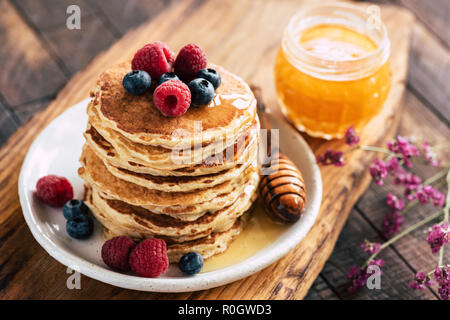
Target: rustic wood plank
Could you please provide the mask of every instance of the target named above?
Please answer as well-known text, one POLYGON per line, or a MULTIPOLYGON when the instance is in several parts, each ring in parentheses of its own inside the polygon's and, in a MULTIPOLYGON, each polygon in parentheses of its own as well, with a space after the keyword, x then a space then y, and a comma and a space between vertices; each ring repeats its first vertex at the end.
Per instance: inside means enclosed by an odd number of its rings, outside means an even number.
POLYGON ((5 98, 8 104, 12 107, 56 93, 66 81, 66 77, 53 60, 29 27, 23 21, 11 4, 6 0, 0 0, 0 44, 0 60, 2 63, 2 71, 0 74, 0 91, 5 98))
POLYGON ((416 94, 420 96, 421 100, 426 103, 427 107, 433 110, 445 120, 450 125, 450 89, 446 83, 450 83, 450 61, 449 44, 450 34, 448 31, 450 26, 448 17, 449 13, 450 2, 445 0, 430 1, 408 0, 372 0, 376 4, 381 4, 392 3, 412 10, 419 20, 415 21, 413 28, 410 53, 409 64, 408 85, 416 94))
POLYGON ((380 258, 385 259, 386 263, 382 269, 383 273, 381 277, 381 289, 374 289, 362 288, 355 294, 350 294, 347 290, 350 284, 346 274, 355 263, 361 265, 368 256, 359 246, 366 238, 377 240, 378 234, 355 210, 353 210, 340 236, 335 248, 322 272, 323 277, 325 278, 343 299, 362 299, 366 300, 395 299, 437 299, 429 290, 419 291, 414 291, 409 288, 408 284, 414 276, 414 273, 405 263, 390 247, 380 254, 380 258))
POLYGON ((48 29, 62 27, 66 27, 66 20, 68 16, 66 12, 68 6, 72 5, 76 5, 80 7, 81 15, 81 23, 82 29, 86 18, 87 18, 93 15, 94 11, 90 5, 88 4, 86 0, 42 0, 38 1, 34 0, 10 0, 15 4, 20 7, 37 29, 41 31, 48 29))
POLYGON ((131 0, 127 1, 117 0, 104 1, 98 0, 88 0, 91 6, 98 9, 96 10, 104 15, 108 21, 119 33, 123 34, 130 29, 136 27, 142 23, 153 18, 175 2, 179 1, 181 0, 156 0, 151 2, 144 0, 131 0))
POLYGON ((324 278, 321 274, 319 276, 314 283, 309 291, 307 297, 306 295, 305 300, 338 300, 341 298, 332 290, 327 282, 325 282, 324 278))
POLYGON ((450 82, 450 54, 449 50, 442 46, 436 37, 432 34, 421 24, 416 22, 413 27, 413 31, 411 43, 410 60, 408 82, 410 85, 428 104, 427 106, 437 110, 438 114, 450 125, 450 88, 448 85, 450 82))
MULTIPOLYGON (((280 1, 273 0, 262 2, 246 0, 234 0, 205 2, 184 1, 159 15, 151 22, 126 35, 109 50, 95 59, 87 68, 72 79, 45 111, 35 116, 33 120, 15 134, 0 152, 0 168, 9 168, 0 172, 0 180, 3 185, 0 200, 0 222, 23 220, 15 213, 20 212, 17 196, 17 176, 23 156, 37 133, 63 110, 86 97, 98 74, 108 66, 131 56, 142 45, 152 40, 163 39, 176 51, 187 42, 197 42, 205 48, 211 61, 221 64, 253 83, 262 86, 265 100, 275 111, 276 105, 272 74, 272 65, 287 18, 301 7, 302 1, 280 1)), ((229 285, 210 290, 183 294, 159 294, 137 293, 119 289, 88 279, 84 280, 83 297, 98 298, 132 298, 223 299, 296 299, 304 297, 326 261, 353 205, 369 183, 370 179, 365 173, 372 158, 356 153, 349 158, 351 165, 340 171, 329 167, 321 169, 324 180, 324 197, 319 219, 303 242, 279 262, 252 276, 229 285)), ((399 116, 398 107, 404 88, 410 30, 404 27, 412 25, 412 16, 403 10, 383 7, 382 13, 388 27, 393 44, 392 68, 395 69, 392 89, 382 114, 370 124, 362 134, 362 141, 372 144, 379 144, 395 132, 399 116)), ((25 289, 27 279, 47 279, 38 268, 24 270, 11 267, 7 261, 4 267, 16 274, 0 294, 8 298, 30 296, 68 298, 79 297, 81 293, 67 290, 61 282, 62 278, 56 271, 65 269, 56 262, 45 264, 50 258, 37 249, 29 260, 43 262, 49 274, 55 273, 58 282, 49 281, 56 289, 31 293, 31 289, 25 289)), ((315 152, 322 152, 327 148, 343 148, 342 141, 323 142, 310 139, 315 152)), ((12 241, 7 243, 19 254, 23 250, 12 241)))
MULTIPOLYGON (((420 139, 425 138, 434 142, 441 142, 450 136, 450 128, 424 106, 411 92, 407 92, 405 96, 405 103, 406 111, 402 119, 399 132, 400 135, 409 136, 413 135, 420 139)), ((414 232, 397 242, 393 246, 398 252, 409 264, 416 272, 421 271, 427 272, 433 269, 437 261, 437 255, 431 253, 429 246, 426 242, 426 228, 422 228, 414 232)), ((372 185, 358 202, 357 206, 378 230, 381 231, 381 221, 389 210, 385 204, 385 198, 388 191, 401 196, 402 189, 394 185, 389 181, 383 186, 372 185)), ((405 227, 419 221, 419 220, 436 212, 438 210, 430 205, 427 206, 420 205, 410 210, 405 216, 405 227)), ((440 170, 432 169, 428 166, 416 164, 413 169, 413 172, 426 179, 440 170)), ((450 149, 444 155, 446 159, 450 159, 450 149)), ((450 261, 450 252, 447 250, 445 257, 450 261)))
POLYGON ((72 74, 77 72, 82 69, 100 52, 108 48, 117 39, 114 35, 99 18, 95 18, 83 22, 80 30, 70 30, 66 28, 65 24, 57 28, 42 31, 42 35, 48 44, 64 63, 72 74))
POLYGON ((0 102, 0 146, 2 146, 7 140, 20 126, 20 124, 17 118, 0 102))
POLYGON ((39 100, 24 104, 20 105, 14 107, 14 113, 20 120, 21 124, 24 124, 38 112, 41 111, 47 107, 52 99, 54 99, 54 97, 46 97, 39 100))
POLYGON ((412 11, 434 34, 438 36, 449 49, 450 47, 450 36, 449 29, 450 25, 449 21, 450 11, 450 2, 447 0, 435 0, 431 1, 415 0, 396 0, 399 2, 405 7, 412 11))

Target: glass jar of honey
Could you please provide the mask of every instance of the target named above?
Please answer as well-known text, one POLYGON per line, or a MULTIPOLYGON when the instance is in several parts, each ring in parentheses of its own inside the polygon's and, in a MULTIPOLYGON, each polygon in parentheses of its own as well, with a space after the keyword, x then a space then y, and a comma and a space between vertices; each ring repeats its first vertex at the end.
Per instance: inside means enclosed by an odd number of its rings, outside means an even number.
POLYGON ((274 71, 275 84, 278 98, 283 113, 299 130, 306 131, 309 135, 326 139, 342 138, 347 128, 352 125, 358 130, 364 126, 381 110, 390 88, 391 74, 388 60, 390 53, 390 44, 385 27, 378 17, 371 17, 367 11, 357 6, 345 4, 325 4, 306 8, 293 17, 286 28, 276 60, 274 71))

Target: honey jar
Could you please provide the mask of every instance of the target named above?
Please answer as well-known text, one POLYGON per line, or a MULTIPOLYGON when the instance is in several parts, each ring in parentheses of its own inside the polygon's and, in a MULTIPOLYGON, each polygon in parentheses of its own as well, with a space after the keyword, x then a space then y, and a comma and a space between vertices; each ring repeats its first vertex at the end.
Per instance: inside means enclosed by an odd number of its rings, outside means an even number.
POLYGON ((304 131, 313 136, 327 139, 342 138, 347 128, 352 124, 359 131, 381 110, 390 88, 391 80, 391 72, 389 63, 390 45, 385 26, 378 17, 374 17, 366 10, 357 6, 337 3, 338 4, 326 4, 305 8, 293 17, 285 30, 274 68, 274 77, 278 100, 283 113, 300 131, 304 131))

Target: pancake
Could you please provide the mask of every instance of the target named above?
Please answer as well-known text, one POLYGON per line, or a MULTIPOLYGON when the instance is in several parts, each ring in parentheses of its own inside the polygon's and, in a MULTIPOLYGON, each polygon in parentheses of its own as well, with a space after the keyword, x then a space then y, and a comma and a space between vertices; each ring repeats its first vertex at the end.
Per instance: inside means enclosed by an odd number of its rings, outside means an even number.
MULTIPOLYGON (((257 185, 247 190, 231 205, 215 212, 209 212, 194 221, 185 221, 177 219, 167 215, 156 214, 144 208, 130 205, 120 200, 110 200, 102 198, 100 194, 94 189, 92 189, 92 205, 104 214, 103 219, 111 222, 116 225, 120 225, 122 229, 134 231, 156 237, 160 236, 174 238, 185 237, 198 238, 205 234, 224 231, 230 228, 234 223, 237 218, 250 208, 253 202, 256 198, 256 193, 257 185)), ((108 227, 109 223, 104 225, 108 227)), ((96 210, 94 209, 94 216, 96 210)))
POLYGON ((103 162, 89 147, 85 146, 82 153, 80 160, 83 166, 79 168, 78 173, 87 183, 118 200, 123 200, 128 203, 139 206, 148 205, 167 206, 183 204, 194 204, 204 202, 212 199, 222 194, 229 193, 235 188, 239 188, 243 189, 250 180, 256 179, 254 175, 258 175, 256 166, 250 166, 242 175, 235 179, 229 180, 221 184, 206 189, 202 189, 185 192, 165 192, 146 188, 120 179, 110 173, 107 169, 103 162))
POLYGON ((130 63, 126 62, 108 69, 99 76, 96 86, 91 92, 92 100, 87 107, 88 123, 84 134, 86 141, 82 151, 78 173, 85 182, 85 202, 102 226, 105 240, 116 236, 129 236, 137 240, 156 237, 167 241, 169 262, 178 262, 183 254, 193 251, 198 252, 206 259, 225 250, 231 242, 241 231, 250 217, 251 209, 255 200, 260 177, 257 162, 259 139, 259 120, 256 114, 256 100, 248 85, 240 78, 218 66, 213 66, 221 75, 222 82, 209 106, 191 107, 182 117, 164 117, 154 105, 151 90, 139 96, 129 94, 123 87, 122 81, 125 74, 131 70, 130 63))
MULTIPOLYGON (((248 138, 252 139, 257 136, 257 116, 253 122, 251 127, 240 133, 238 137, 233 137, 224 140, 220 139, 211 142, 189 147, 185 149, 178 149, 166 148, 159 146, 145 145, 133 142, 118 132, 102 126, 96 110, 92 108, 92 102, 88 107, 89 121, 90 125, 94 127, 94 130, 116 150, 119 156, 124 159, 133 159, 134 162, 144 165, 159 169, 172 170, 190 166, 195 163, 201 163, 201 160, 223 152, 225 149, 230 148, 237 143, 248 145, 248 138)), ((240 145, 238 149, 244 148, 240 145)))
MULTIPOLYGON (((203 202, 195 204, 164 206, 142 205, 142 207, 155 213, 164 214, 172 216, 182 220, 190 221, 195 220, 204 214, 210 211, 216 211, 228 206, 235 202, 242 192, 243 188, 236 187, 229 193, 225 193, 218 196, 210 200, 203 202)), ((117 199, 111 196, 106 193, 100 192, 103 198, 108 199, 114 200, 117 199)))
POLYGON ((225 137, 231 139, 250 126, 256 115, 256 100, 250 88, 242 79, 219 66, 210 65, 221 74, 222 83, 217 90, 213 101, 207 106, 199 108, 190 108, 182 117, 165 117, 154 105, 151 91, 147 92, 140 96, 131 95, 123 88, 122 79, 131 69, 129 61, 107 70, 101 74, 93 91, 93 106, 98 112, 102 125, 120 133, 133 142, 155 146, 162 146, 168 148, 190 146, 201 143, 207 143, 225 137), (196 127, 200 120, 202 125, 200 131, 196 127))
POLYGON ((175 164, 168 160, 165 164, 161 163, 150 163, 136 158, 131 155, 117 143, 112 144, 107 140, 93 127, 89 125, 84 135, 88 144, 97 154, 100 158, 104 159, 105 163, 115 167, 119 167, 131 171, 138 173, 150 174, 156 176, 191 176, 206 175, 216 173, 232 168, 237 164, 241 164, 247 161, 250 156, 248 152, 254 152, 257 143, 258 133, 256 129, 260 126, 257 118, 251 128, 241 135, 238 141, 221 152, 220 156, 214 155, 208 158, 200 158, 205 160, 197 164, 175 164))
POLYGON ((148 188, 168 192, 184 192, 211 187, 218 185, 232 179, 239 177, 254 160, 257 152, 257 146, 255 143, 251 148, 245 163, 237 164, 235 167, 218 172, 199 176, 158 176, 134 172, 130 170, 114 166, 105 161, 104 163, 109 172, 120 179, 148 188))
MULTIPOLYGON (((196 252, 201 254, 204 260, 206 260, 217 254, 224 252, 232 241, 236 238, 245 227, 250 217, 250 213, 246 213, 238 219, 236 221, 232 227, 226 231, 213 233, 205 237, 194 240, 183 242, 185 243, 172 243, 168 242, 167 249, 168 258, 170 263, 178 263, 183 255, 189 252, 196 252)), ((110 239, 114 237, 123 235, 122 231, 117 231, 104 227, 103 230, 103 238, 106 240, 110 239)), ((128 236, 132 237, 134 236, 130 235, 128 236)))

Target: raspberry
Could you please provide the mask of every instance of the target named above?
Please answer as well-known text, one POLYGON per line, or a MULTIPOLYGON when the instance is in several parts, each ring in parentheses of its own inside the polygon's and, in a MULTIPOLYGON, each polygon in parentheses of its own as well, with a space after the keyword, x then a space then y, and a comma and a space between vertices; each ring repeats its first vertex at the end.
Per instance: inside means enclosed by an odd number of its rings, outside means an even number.
POLYGON ((132 61, 132 70, 143 70, 150 74, 151 78, 156 80, 160 78, 161 75, 167 72, 171 71, 172 67, 174 63, 174 53, 170 50, 166 44, 158 41, 146 45, 135 53, 134 57, 132 61))
POLYGON ((110 267, 115 270, 124 271, 130 271, 129 261, 128 263, 130 252, 136 247, 136 243, 129 237, 125 236, 118 236, 120 237, 115 237, 105 242, 102 247, 101 254, 104 263, 110 267))
POLYGON ((188 44, 181 49, 176 58, 174 65, 174 71, 183 81, 188 82, 195 78, 198 72, 202 69, 206 68, 207 64, 207 58, 201 47, 195 44, 188 44))
POLYGON ((136 272, 139 276, 146 277, 156 277, 164 273, 167 268, 169 264, 166 248, 166 244, 162 239, 151 238, 143 241, 139 244, 136 247, 131 253, 129 259, 129 264, 132 270, 136 272))
POLYGON ((61 207, 68 201, 72 199, 74 194, 73 189, 70 183, 66 178, 54 175, 49 175, 39 179, 36 185, 36 196, 40 199, 45 203, 51 206, 57 207, 61 207))
POLYGON ((170 80, 165 82, 158 86, 154 92, 153 96, 153 100, 156 107, 160 110, 162 114, 169 117, 173 117, 180 116, 186 112, 190 105, 191 101, 191 93, 188 86, 180 80, 170 80))

